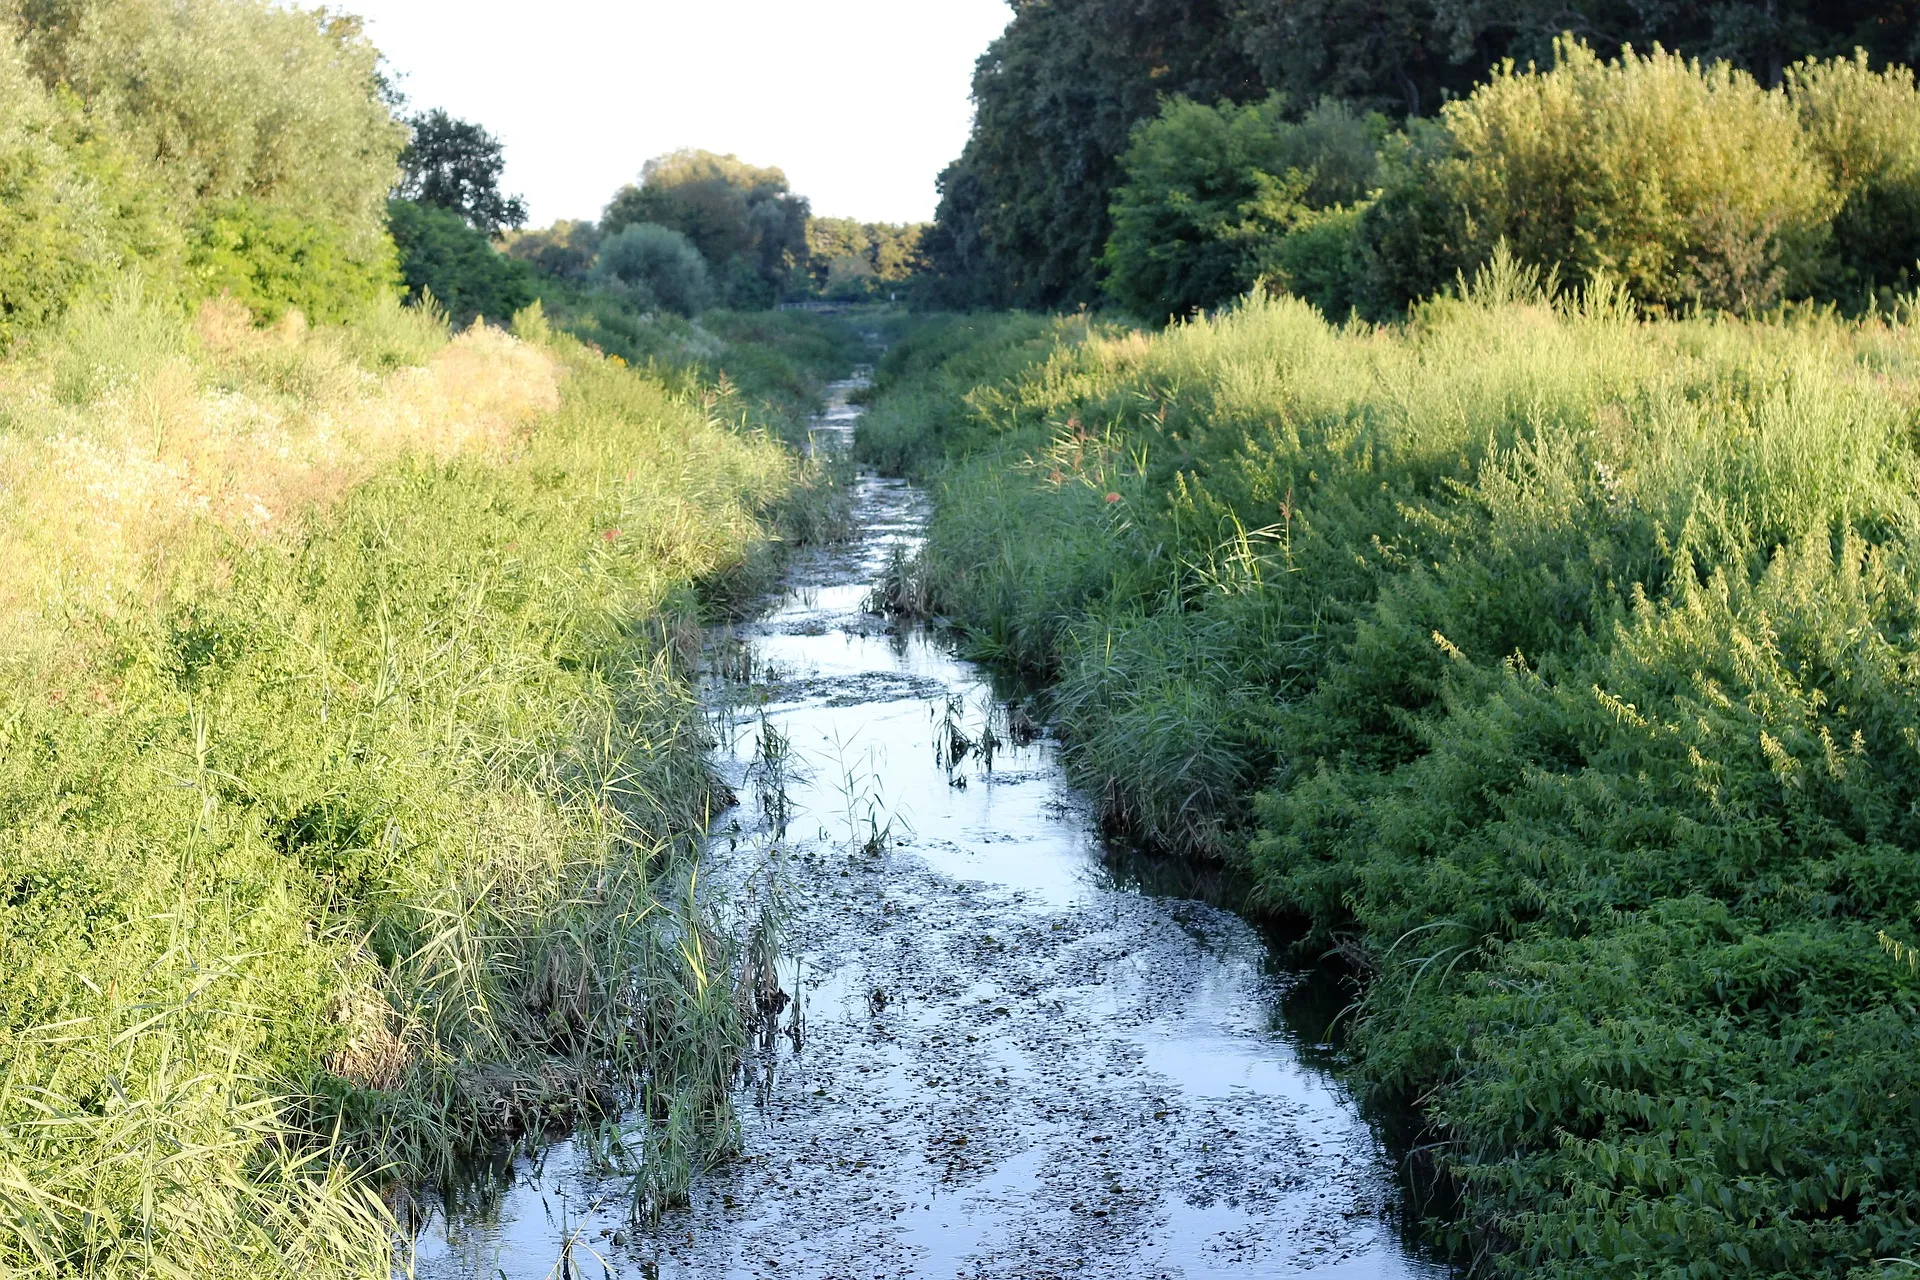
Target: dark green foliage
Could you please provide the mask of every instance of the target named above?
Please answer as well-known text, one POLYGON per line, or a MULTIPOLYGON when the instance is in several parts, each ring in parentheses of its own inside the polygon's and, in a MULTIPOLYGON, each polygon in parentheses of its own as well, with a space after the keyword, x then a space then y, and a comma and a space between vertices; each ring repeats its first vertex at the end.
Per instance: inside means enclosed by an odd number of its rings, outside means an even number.
POLYGON ((654 223, 686 236, 713 270, 723 298, 730 306, 765 306, 792 290, 795 273, 803 269, 807 254, 808 201, 790 192, 785 175, 778 168, 758 168, 731 156, 687 149, 647 161, 639 186, 622 187, 609 204, 599 224, 602 235, 610 237, 631 223, 654 223))
POLYGON ((456 212, 471 226, 490 235, 521 226, 527 217, 524 201, 518 196, 505 196, 498 187, 504 161, 500 142, 479 125, 450 117, 444 110, 436 109, 410 119, 410 138, 399 158, 401 177, 396 193, 402 198, 456 212))
POLYGON ((396 197, 390 204, 391 232, 399 253, 399 271, 408 296, 416 302, 429 294, 457 323, 465 324, 480 316, 502 324, 535 298, 531 269, 523 261, 499 252, 487 235, 469 225, 457 212, 396 197))
POLYGON ((555 280, 577 282, 585 280, 591 271, 600 243, 599 229, 594 222, 561 220, 548 228, 510 233, 505 237, 507 252, 512 256, 526 262, 539 274, 555 280))
POLYGON ((977 117, 964 153, 941 175, 942 202, 928 250, 944 298, 982 305, 1048 307, 1095 301, 1099 298, 1097 264, 1111 232, 1108 205, 1121 176, 1118 163, 1134 124, 1153 115, 1165 95, 1182 95, 1198 101, 1259 99, 1265 91, 1230 39, 1230 7, 1215 0, 1063 0, 1049 4, 1018 4, 1011 25, 979 60, 973 86, 977 117))
POLYGON ((1114 194, 1112 234, 1102 259, 1106 291, 1134 313, 1158 319, 1227 303, 1282 267, 1275 254, 1281 240, 1318 210, 1363 199, 1374 186, 1377 143, 1386 123, 1364 121, 1339 104, 1326 102, 1297 124, 1285 119, 1283 101, 1276 96, 1244 107, 1203 105, 1179 98, 1169 99, 1157 117, 1139 126, 1121 162, 1126 181, 1114 194))
POLYGON ((688 318, 705 309, 713 299, 705 260, 686 235, 653 223, 629 223, 602 239, 592 277, 604 287, 623 291, 637 309, 644 310, 657 306, 688 318))
POLYGON ((1847 1276, 1920 1249, 1920 977, 1875 942, 1920 938, 1920 688, 1916 477, 1909 407, 1920 368, 1920 329, 1883 322, 1642 322, 1608 289, 1549 307, 1538 275, 1502 255, 1460 296, 1422 305, 1404 330, 1333 332, 1298 302, 1264 298, 1151 338, 1062 321, 1036 345, 1033 321, 953 320, 906 344, 862 430, 870 456, 930 467, 941 499, 920 572, 977 650, 1050 673, 1070 766, 1116 828, 1161 847, 1244 862, 1267 909, 1306 918, 1312 946, 1339 945, 1369 968, 1357 1032, 1363 1078, 1379 1096, 1419 1101, 1467 1195, 1461 1232, 1493 1245, 1496 1269, 1543 1275, 1847 1276))

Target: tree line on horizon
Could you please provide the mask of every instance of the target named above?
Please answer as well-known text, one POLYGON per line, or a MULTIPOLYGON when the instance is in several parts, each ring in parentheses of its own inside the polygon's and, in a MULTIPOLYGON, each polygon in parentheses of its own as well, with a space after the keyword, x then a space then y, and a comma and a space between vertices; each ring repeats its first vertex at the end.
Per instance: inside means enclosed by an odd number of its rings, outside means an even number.
MULTIPOLYGON (((1322 280, 1343 274, 1338 261, 1381 249, 1356 300, 1350 283, 1320 293, 1379 319, 1485 261, 1493 245, 1462 234, 1461 224, 1485 219, 1479 196, 1441 178, 1475 146, 1467 103, 1543 89, 1538 78, 1583 49, 1593 60, 1662 58, 1670 109, 1643 99, 1649 151, 1666 144, 1698 157, 1703 115, 1752 121, 1789 113, 1797 63, 1854 59, 1878 75, 1913 62, 1920 51, 1920 10, 1901 2, 1777 0, 1698 6, 1511 0, 1496 4, 1441 0, 1014 0, 1011 23, 978 62, 973 84, 976 118, 964 151, 940 176, 941 204, 926 241, 925 301, 935 306, 1061 308, 1115 302, 1156 320, 1226 299, 1202 280, 1127 278, 1128 240, 1144 234, 1173 237, 1152 252, 1175 257, 1196 241, 1208 242, 1211 272, 1229 257, 1240 289, 1257 277, 1276 279, 1274 223, 1314 235, 1289 251, 1322 280), (1205 205, 1210 229, 1175 221, 1144 228, 1137 213, 1164 196, 1205 205), (1681 90, 1672 67, 1696 62, 1701 89, 1681 90), (1375 191, 1394 197, 1360 229, 1354 225, 1375 191), (1302 139, 1317 132, 1336 150, 1308 155, 1302 139)), ((1741 167, 1786 162, 1755 181, 1788 184, 1833 157, 1836 128, 1869 148, 1859 159, 1885 170, 1920 168, 1894 137, 1920 118, 1889 118, 1895 96, 1874 91, 1867 115, 1843 126, 1812 122, 1799 155, 1782 153, 1772 122, 1728 143, 1741 167)), ((1786 267, 1784 287, 1852 304, 1913 266, 1910 254, 1895 267, 1853 260, 1839 270, 1786 267)), ((1710 212, 1725 203, 1744 216, 1741 191, 1706 191, 1698 201, 1696 236, 1678 239, 1682 258, 1729 238, 1754 240, 1754 229, 1710 212)), ((1563 108, 1533 141, 1582 166, 1608 163, 1566 130, 1595 128, 1592 100, 1585 115, 1563 108)), ((1898 240, 1910 229, 1884 183, 1851 216, 1898 240)), ((1737 251, 1771 260, 1761 277, 1805 249, 1783 223, 1737 251)), ((1618 211, 1617 198, 1566 216, 1604 223, 1618 211)), ((1586 73, 1574 68, 1553 84, 1563 98, 1586 73)), ((1660 184, 1662 177, 1619 171, 1613 182, 1660 184)), ((1650 251, 1668 254, 1676 242, 1670 234, 1650 251)), ((1545 188, 1540 203, 1565 205, 1545 188)))
POLYGON ((792 191, 784 171, 703 150, 685 149, 647 160, 637 181, 615 191, 598 220, 560 220, 545 228, 527 229, 524 202, 501 193, 502 145, 481 127, 435 111, 414 117, 390 216, 408 292, 417 299, 430 293, 456 317, 508 316, 546 290, 587 291, 637 313, 660 310, 690 318, 713 306, 753 310, 795 300, 863 301, 898 293, 921 267, 919 243, 925 227, 813 216, 809 199, 792 191))

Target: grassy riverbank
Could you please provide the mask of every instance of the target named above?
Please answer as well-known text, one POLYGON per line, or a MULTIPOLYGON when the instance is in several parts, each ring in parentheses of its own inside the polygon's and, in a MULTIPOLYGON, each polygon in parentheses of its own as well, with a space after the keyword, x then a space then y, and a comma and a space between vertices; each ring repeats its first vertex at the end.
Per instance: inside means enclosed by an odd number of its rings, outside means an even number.
MULTIPOLYGON (((743 418, 758 413, 755 383, 725 391, 623 368, 528 315, 517 330, 450 335, 433 315, 382 303, 345 326, 256 328, 242 311, 210 303, 190 325, 130 289, 87 305, 0 367, 0 887, 0 1270, 19 1275, 387 1275, 390 1222, 369 1173, 432 1173, 476 1140, 538 1127, 643 1092, 658 1123, 657 1183, 730 1140, 727 1085, 741 1030, 732 976, 737 931, 689 904, 687 848, 715 800, 688 676, 703 590, 765 573, 779 529, 819 527, 830 483, 743 418)), ((835 371, 787 361, 784 382, 835 371)))
POLYGON ((1920 975, 1880 944, 1920 939, 1920 739, 1915 412, 1920 330, 1895 320, 1643 321, 1612 295, 1549 304, 1527 274, 1498 261, 1463 298, 1438 298, 1392 329, 1332 327, 1297 300, 1262 300, 1155 335, 1073 319, 971 317, 927 319, 889 352, 860 442, 869 459, 930 474, 940 502, 916 581, 900 584, 961 624, 980 653, 1049 674, 1071 768, 1117 831, 1170 851, 1247 864, 1265 909, 1307 918, 1315 945, 1341 948, 1369 972, 1356 1038, 1363 1078, 1382 1095, 1421 1104, 1465 1186, 1474 1242, 1527 1274, 1847 1275, 1920 1253, 1920 975))

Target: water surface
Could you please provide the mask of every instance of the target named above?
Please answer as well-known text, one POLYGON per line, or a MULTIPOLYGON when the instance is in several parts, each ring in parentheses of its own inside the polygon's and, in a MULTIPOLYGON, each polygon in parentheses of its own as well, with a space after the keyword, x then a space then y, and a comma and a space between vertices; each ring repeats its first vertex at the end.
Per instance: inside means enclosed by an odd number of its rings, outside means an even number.
MULTIPOLYGON (((927 518, 927 496, 899 480, 860 479, 857 540, 795 557, 782 594, 758 617, 714 637, 710 696, 721 741, 717 759, 742 801, 716 823, 707 854, 718 875, 739 878, 774 860, 790 906, 787 1031, 759 1045, 741 1100, 743 1157, 698 1182, 690 1205, 650 1232, 631 1224, 625 1180, 595 1173, 582 1142, 568 1140, 514 1165, 500 1193, 479 1209, 438 1216, 418 1242, 420 1276, 534 1279, 559 1274, 566 1240, 579 1275, 653 1277, 1247 1277, 1394 1278, 1445 1274, 1403 1246, 1391 1162, 1330 1069, 1331 1054, 1290 1027, 1286 1011, 1312 977, 1285 963, 1243 919, 1199 900, 1146 892, 1102 847, 1086 804, 1066 783, 1053 742, 1029 737, 981 668, 959 659, 937 633, 891 626, 863 606, 894 548, 914 545, 927 518)), ((856 415, 842 388, 818 429, 823 440, 846 440, 856 415)))

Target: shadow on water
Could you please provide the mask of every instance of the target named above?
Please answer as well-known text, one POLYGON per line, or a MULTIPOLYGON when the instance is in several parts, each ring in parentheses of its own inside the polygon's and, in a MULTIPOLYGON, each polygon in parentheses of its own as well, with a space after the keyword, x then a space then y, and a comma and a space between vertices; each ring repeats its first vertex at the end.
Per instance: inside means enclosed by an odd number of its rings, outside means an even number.
MULTIPOLYGON (((739 800, 711 829, 705 858, 716 889, 775 880, 784 899, 782 961, 758 986, 775 1012, 748 1050, 739 1092, 739 1157, 696 1178, 687 1204, 641 1227, 618 1153, 638 1122, 632 1116, 498 1159, 422 1224, 405 1265, 421 1276, 541 1280, 548 1276, 1089 1277, 1427 1277, 1449 1270, 1405 1231, 1406 1206, 1429 1202, 1389 1117, 1363 1117, 1348 1087, 1336 1016, 1353 992, 1335 966, 1301 963, 1287 937, 1262 932, 1232 910, 1246 899, 1227 871, 1145 858, 1102 842, 1087 802, 1067 784, 1057 747, 1025 714, 1028 691, 960 658, 941 634, 894 626, 865 607, 888 565, 917 545, 929 510, 926 494, 902 482, 864 475, 857 490, 858 534, 850 543, 796 554, 777 598, 708 638, 708 691, 719 770, 739 800)), ((821 437, 846 439, 857 414, 842 398, 819 423, 821 437)))

